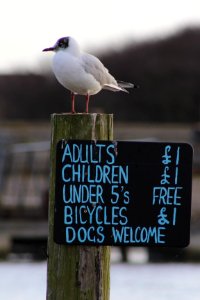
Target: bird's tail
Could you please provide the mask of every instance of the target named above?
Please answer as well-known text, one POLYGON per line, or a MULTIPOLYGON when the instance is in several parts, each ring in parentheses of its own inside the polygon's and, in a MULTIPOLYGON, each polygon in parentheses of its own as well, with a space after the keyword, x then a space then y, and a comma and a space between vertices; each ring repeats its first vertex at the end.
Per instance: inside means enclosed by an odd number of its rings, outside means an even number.
POLYGON ((117 80, 118 85, 122 88, 137 88, 139 87, 135 84, 127 82, 125 82, 117 80))
POLYGON ((118 91, 122 91, 128 93, 130 92, 126 89, 131 88, 138 88, 138 86, 134 84, 126 82, 121 81, 117 81, 117 86, 113 84, 105 84, 103 88, 108 90, 115 91, 113 92, 118 91))

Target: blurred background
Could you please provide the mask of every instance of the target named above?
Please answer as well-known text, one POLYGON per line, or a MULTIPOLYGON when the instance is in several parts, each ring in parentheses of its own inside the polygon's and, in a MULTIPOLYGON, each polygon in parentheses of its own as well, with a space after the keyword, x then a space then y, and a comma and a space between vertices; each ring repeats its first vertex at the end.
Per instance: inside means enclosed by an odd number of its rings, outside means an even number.
MULTIPOLYGON (((192 209, 191 232, 191 245, 185 249, 113 248, 111 263, 111 300, 126 296, 126 299, 145 299, 148 291, 148 299, 199 299, 200 289, 197 284, 200 278, 200 133, 200 2, 195 0, 186 1, 172 0, 165 2, 157 0, 147 1, 126 0, 117 2, 112 0, 90 1, 48 1, 2 0, 0 24, 1 32, 0 73, 0 260, 0 274, 3 279, 0 284, 0 292, 4 300, 17 299, 44 299, 46 286, 46 257, 48 193, 49 175, 50 115, 57 112, 65 112, 70 110, 69 93, 55 79, 51 70, 52 54, 42 53, 42 49, 53 45, 59 37, 70 35, 77 39, 84 50, 99 57, 116 79, 135 83, 141 87, 126 94, 104 91, 92 97, 90 103, 90 112, 114 113, 114 138, 118 140, 141 140, 190 142, 194 148, 192 209), (32 281, 28 281, 27 274, 32 274, 32 281), (19 276, 21 283, 16 283, 15 278, 19 276), (11 282, 15 288, 9 289, 11 282)), ((76 110, 81 113, 85 107, 85 100, 79 96, 76 102, 76 110)))

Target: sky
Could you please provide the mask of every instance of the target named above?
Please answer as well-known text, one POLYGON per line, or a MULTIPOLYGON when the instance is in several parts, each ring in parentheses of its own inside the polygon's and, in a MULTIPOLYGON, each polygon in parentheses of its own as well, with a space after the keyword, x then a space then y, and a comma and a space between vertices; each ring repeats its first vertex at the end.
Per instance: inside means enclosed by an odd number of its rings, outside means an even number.
POLYGON ((50 62, 52 55, 49 53, 43 53, 42 49, 53 45, 58 38, 65 36, 72 36, 77 39, 83 50, 93 53, 99 52, 108 48, 121 48, 132 41, 140 41, 145 39, 158 38, 171 34, 188 26, 200 26, 200 0, 170 0, 166 1, 156 0, 98 0, 16 0, 2 0, 0 14, 1 49, 0 62, 0 73, 7 73, 17 71, 42 71, 50 62))

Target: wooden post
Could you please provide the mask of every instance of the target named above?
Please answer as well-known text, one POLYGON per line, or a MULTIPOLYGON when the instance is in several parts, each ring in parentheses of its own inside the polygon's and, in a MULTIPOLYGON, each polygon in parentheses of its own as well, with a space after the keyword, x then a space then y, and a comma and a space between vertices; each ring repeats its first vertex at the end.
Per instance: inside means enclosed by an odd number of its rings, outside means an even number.
POLYGON ((51 175, 50 186, 49 209, 49 226, 48 249, 48 263, 47 286, 47 300, 109 300, 110 278, 110 247, 106 246, 78 246, 58 245, 53 240, 54 213, 55 189, 55 174, 56 152, 56 145, 59 140, 64 139, 95 140, 113 140, 113 116, 104 114, 52 114, 52 129, 51 152, 51 175))

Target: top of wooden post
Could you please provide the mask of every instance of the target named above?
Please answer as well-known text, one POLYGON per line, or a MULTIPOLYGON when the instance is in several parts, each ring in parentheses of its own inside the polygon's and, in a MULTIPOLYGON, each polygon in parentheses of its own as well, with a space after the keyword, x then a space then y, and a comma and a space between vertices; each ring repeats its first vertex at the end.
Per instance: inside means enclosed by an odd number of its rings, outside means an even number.
POLYGON ((58 114, 52 114, 52 127, 57 133, 57 137, 60 139, 66 138, 67 139, 72 139, 93 140, 113 140, 113 114, 92 113, 88 114, 84 113, 75 113, 77 114, 69 113, 62 113, 58 114))

